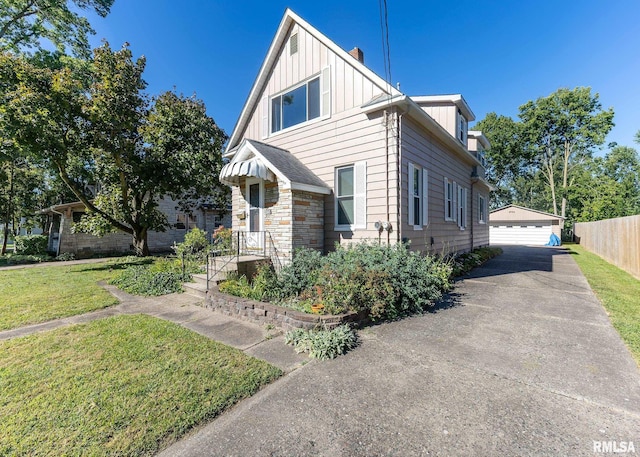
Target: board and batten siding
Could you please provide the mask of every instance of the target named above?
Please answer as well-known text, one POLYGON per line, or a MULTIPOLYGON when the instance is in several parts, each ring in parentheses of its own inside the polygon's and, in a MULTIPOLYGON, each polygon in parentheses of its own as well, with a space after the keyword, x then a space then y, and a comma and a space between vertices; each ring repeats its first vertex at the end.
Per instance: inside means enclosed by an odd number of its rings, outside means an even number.
MULTIPOLYGON (((401 193, 402 209, 402 237, 411 241, 411 247, 418 250, 444 254, 471 249, 471 223, 472 219, 471 190, 471 166, 463 163, 456 157, 431 133, 411 119, 404 116, 401 125, 402 164, 402 189, 401 193), (408 225, 408 167, 409 163, 428 169, 428 224, 420 230, 408 225), (456 221, 445 221, 444 180, 446 177, 467 189, 467 226, 465 230, 460 229, 456 221), (434 243, 430 245, 432 236, 434 243)), ((472 205, 475 213, 476 205, 472 205)))
MULTIPOLYGON (((315 76, 320 76, 324 68, 329 68, 331 76, 331 116, 363 105, 377 95, 387 92, 387 88, 381 87, 373 82, 347 61, 332 51, 306 30, 298 24, 294 24, 288 34, 279 56, 271 71, 271 75, 268 82, 259 99, 265 100, 315 76), (298 33, 298 51, 290 56, 288 43, 291 35, 298 33)), ((270 134, 266 139, 263 130, 264 114, 262 110, 270 108, 268 103, 257 103, 245 130, 241 136, 245 138, 269 140, 282 133, 270 134)), ((317 119, 311 123, 322 122, 317 119)), ((353 57, 353 63, 358 61, 353 57)))

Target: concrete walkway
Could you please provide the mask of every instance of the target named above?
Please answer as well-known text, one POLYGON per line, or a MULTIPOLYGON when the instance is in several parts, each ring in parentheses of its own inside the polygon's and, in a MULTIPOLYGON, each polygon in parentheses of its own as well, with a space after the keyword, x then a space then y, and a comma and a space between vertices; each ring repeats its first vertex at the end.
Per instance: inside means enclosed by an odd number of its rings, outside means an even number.
POLYGON ((506 247, 503 254, 458 282, 453 293, 432 313, 361 330, 362 346, 334 361, 310 363, 285 376, 186 438, 165 450, 161 456, 496 456, 529 456, 594 455, 594 442, 631 442, 640 453, 640 371, 568 252, 563 249, 540 247, 506 247))
POLYGON ((120 304, 112 307, 81 315, 60 319, 0 332, 0 340, 24 336, 73 324, 83 323, 110 316, 125 314, 146 314, 176 323, 212 339, 237 348, 252 356, 265 360, 286 372, 290 372, 308 361, 308 357, 303 354, 296 354, 292 347, 284 344, 282 332, 268 329, 263 326, 225 316, 199 306, 201 299, 187 294, 173 294, 157 297, 144 297, 131 295, 112 286, 102 284, 106 289, 120 300, 120 304))

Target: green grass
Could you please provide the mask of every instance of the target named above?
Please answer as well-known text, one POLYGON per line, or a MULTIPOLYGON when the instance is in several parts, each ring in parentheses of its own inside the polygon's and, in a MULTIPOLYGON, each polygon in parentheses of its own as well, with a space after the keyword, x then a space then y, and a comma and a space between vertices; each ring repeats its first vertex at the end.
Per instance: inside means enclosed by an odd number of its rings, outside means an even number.
POLYGON ((147 316, 136 315, 114 317, 21 338, 0 342, 0 416, 3 422, 0 437, 0 455, 151 455, 175 441, 196 425, 215 417, 242 398, 250 396, 263 386, 282 375, 279 369, 172 323, 147 316))
POLYGON ((567 244, 566 247, 571 250, 573 257, 585 276, 591 287, 602 303, 608 313, 612 323, 632 353, 636 361, 640 366, 640 281, 624 271, 607 262, 598 256, 587 251, 579 245, 567 244))
POLYGON ((107 281, 114 275, 114 271, 132 263, 148 262, 148 260, 125 259, 115 262, 69 266, 63 265, 0 271, 0 330, 4 330, 64 317, 85 313, 117 304, 118 300, 96 283, 102 280, 107 281))

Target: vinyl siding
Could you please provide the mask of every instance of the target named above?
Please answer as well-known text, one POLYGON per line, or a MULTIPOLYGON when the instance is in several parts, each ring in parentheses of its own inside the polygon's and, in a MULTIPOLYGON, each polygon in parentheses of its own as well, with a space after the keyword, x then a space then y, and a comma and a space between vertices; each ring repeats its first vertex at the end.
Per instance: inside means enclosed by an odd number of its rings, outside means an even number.
MULTIPOLYGON (((325 67, 330 67, 331 75, 331 106, 332 116, 362 105, 377 95, 386 92, 385 88, 379 86, 365 76, 347 61, 337 55, 299 25, 295 24, 290 31, 278 58, 271 72, 271 76, 259 99, 268 98, 280 93, 289 88, 320 74, 325 67), (290 57, 288 43, 292 33, 298 33, 298 52, 290 57)), ((247 138, 258 139, 265 138, 262 131, 261 103, 257 103, 245 130, 241 136, 247 138)), ((270 134, 268 138, 280 136, 281 133, 270 134)), ((310 123, 323 122, 320 120, 315 120, 310 123)))
MULTIPOLYGON (((410 118, 403 118, 401 129, 402 159, 402 237, 411 241, 412 248, 435 253, 446 253, 470 250, 471 246, 472 201, 471 196, 471 166, 460 162, 453 153, 447 151, 446 147, 429 132, 410 118), (428 225, 420 230, 416 230, 408 224, 408 166, 409 162, 428 169, 428 204, 429 214, 428 225), (444 198, 444 177, 453 181, 467 189, 467 226, 465 230, 461 230, 456 221, 445 221, 444 198), (430 244, 433 236, 434 244, 430 244)), ((488 226, 486 237, 488 241, 488 226)), ((473 207, 475 212, 476 203, 473 207)))
MULTIPOLYGON (((382 88, 372 82, 350 64, 351 57, 346 61, 339 57, 301 27, 296 24, 289 33, 298 33, 299 51, 290 57, 287 44, 283 47, 264 91, 259 99, 264 100, 320 73, 324 67, 331 66, 331 113, 329 117, 321 118, 264 137, 262 129, 263 117, 262 108, 258 102, 241 138, 257 139, 289 151, 330 187, 335 192, 335 167, 366 161, 367 191, 366 228, 352 231, 335 231, 335 198, 333 193, 324 197, 324 207, 325 249, 331 249, 336 241, 341 243, 366 239, 378 239, 379 232, 374 228, 375 222, 389 220, 395 225, 394 216, 387 216, 387 192, 389 193, 390 211, 395 213, 397 206, 397 178, 394 135, 385 128, 383 111, 368 117, 360 107, 374 96, 384 92, 382 88), (389 145, 389 174, 387 179, 386 148, 387 141, 389 145)), ((242 197, 235 187, 233 191, 234 208, 238 208, 242 197)), ((238 220, 234 217, 234 231, 241 228, 238 220)), ((390 238, 397 239, 395 233, 390 238)), ((383 235, 386 240, 386 231, 383 235)))

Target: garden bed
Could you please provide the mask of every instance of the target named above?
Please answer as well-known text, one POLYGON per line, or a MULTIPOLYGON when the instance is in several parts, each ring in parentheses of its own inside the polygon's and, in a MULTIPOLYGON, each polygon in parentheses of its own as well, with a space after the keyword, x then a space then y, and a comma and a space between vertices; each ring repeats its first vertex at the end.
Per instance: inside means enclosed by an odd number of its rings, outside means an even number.
POLYGON ((312 314, 273 304, 221 293, 215 285, 208 293, 204 304, 206 308, 214 310, 226 315, 263 324, 272 324, 285 330, 297 328, 308 329, 322 328, 327 329, 332 329, 346 323, 360 326, 370 321, 368 311, 354 312, 353 311, 336 315, 322 314, 312 314))

